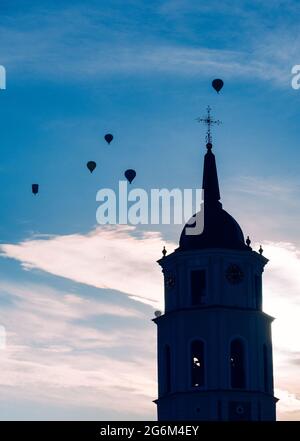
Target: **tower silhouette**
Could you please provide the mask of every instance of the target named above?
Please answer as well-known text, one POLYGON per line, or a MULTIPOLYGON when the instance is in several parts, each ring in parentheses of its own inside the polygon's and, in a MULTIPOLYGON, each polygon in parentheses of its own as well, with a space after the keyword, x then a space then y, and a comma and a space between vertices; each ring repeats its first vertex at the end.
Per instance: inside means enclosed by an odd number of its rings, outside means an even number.
POLYGON ((254 421, 276 419, 276 399, 273 393, 273 372, 271 326, 273 318, 262 311, 262 274, 268 261, 262 254, 262 249, 257 253, 251 249, 249 236, 245 242, 243 233, 237 222, 222 207, 215 159, 210 138, 204 160, 203 182, 204 198, 201 209, 204 210, 204 227, 201 234, 190 234, 191 222, 183 228, 178 249, 168 256, 164 250, 163 256, 158 262, 162 268, 165 284, 165 313, 155 318, 158 334, 158 398, 156 401, 159 420, 254 421))

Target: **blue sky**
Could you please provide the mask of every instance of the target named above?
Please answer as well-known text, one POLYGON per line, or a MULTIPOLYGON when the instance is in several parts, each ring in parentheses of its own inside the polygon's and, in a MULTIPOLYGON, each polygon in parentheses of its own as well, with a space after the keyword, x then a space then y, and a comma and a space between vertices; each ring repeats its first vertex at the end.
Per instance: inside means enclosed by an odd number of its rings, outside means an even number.
POLYGON ((266 311, 278 317, 274 332, 276 386, 281 399, 279 416, 283 419, 295 419, 300 417, 300 392, 297 377, 300 347, 293 337, 298 330, 300 280, 298 275, 300 242, 299 237, 299 108, 300 92, 292 89, 290 72, 293 65, 299 64, 299 31, 300 7, 297 1, 151 1, 71 1, 3 1, 1 5, 0 30, 0 62, 7 70, 7 89, 0 92, 0 112, 1 160, 0 167, 1 209, 0 238, 2 254, 0 269, 0 316, 8 332, 7 349, 0 354, 1 378, 0 408, 3 418, 155 419, 155 408, 151 401, 155 398, 155 328, 151 321, 154 304, 161 304, 162 280, 156 262, 164 242, 171 251, 177 244, 180 227, 143 228, 140 240, 133 229, 99 229, 96 225, 96 191, 103 187, 116 188, 126 168, 137 170, 136 186, 144 188, 195 188, 201 185, 205 130, 194 118, 204 115, 207 104, 223 123, 213 131, 223 206, 239 220, 245 234, 249 234, 256 246, 262 243, 270 262, 266 277, 266 311), (225 85, 219 96, 211 87, 211 80, 218 77, 224 79, 225 85), (96 160, 98 167, 92 176, 85 167, 87 160, 96 160), (40 183, 40 196, 31 196, 32 182, 40 183), (102 138, 108 131, 116 137, 109 147, 102 138), (122 372, 117 383, 110 371, 113 364, 122 372))

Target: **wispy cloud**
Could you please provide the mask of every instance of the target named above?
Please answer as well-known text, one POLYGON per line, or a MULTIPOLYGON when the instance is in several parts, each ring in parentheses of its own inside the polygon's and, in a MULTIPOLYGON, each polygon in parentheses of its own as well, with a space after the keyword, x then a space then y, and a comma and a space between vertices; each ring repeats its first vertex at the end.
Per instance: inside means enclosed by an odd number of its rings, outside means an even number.
MULTIPOLYGON (((134 19, 117 10, 104 10, 76 7, 45 12, 41 10, 22 16, 17 16, 0 25, 1 61, 11 69, 23 74, 36 75, 59 81, 67 77, 71 80, 93 79, 105 75, 128 73, 136 75, 147 73, 156 74, 164 73, 188 76, 193 76, 198 74, 209 75, 219 72, 226 78, 237 77, 258 78, 264 80, 273 80, 278 84, 286 84, 290 76, 290 63, 295 61, 296 51, 295 44, 291 45, 293 35, 292 31, 278 34, 266 30, 265 23, 251 32, 247 26, 239 34, 240 42, 231 50, 226 45, 213 47, 207 43, 205 36, 195 41, 195 35, 187 41, 185 28, 190 29, 189 20, 185 15, 176 18, 176 28, 173 36, 168 29, 169 20, 164 21, 169 6, 165 4, 158 10, 150 8, 149 13, 153 15, 153 22, 158 21, 165 30, 162 37, 154 23, 150 28, 140 11, 135 9, 134 19), (243 31, 248 37, 248 47, 242 42, 243 31), (261 37, 256 39, 249 36, 258 34, 261 37), (140 19, 140 27, 136 26, 140 19), (268 40, 268 44, 261 43, 268 40)), ((230 5, 231 12, 251 19, 251 13, 245 14, 242 7, 234 8, 230 5)), ((202 7, 200 16, 210 15, 212 8, 202 7)), ((177 3, 177 7, 189 8, 186 1, 184 5, 177 3)))
POLYGON ((299 367, 295 364, 299 356, 300 350, 300 344, 298 336, 300 335, 300 325, 299 321, 300 311, 300 250, 290 243, 280 243, 268 242, 263 243, 264 255, 270 260, 265 270, 264 279, 264 310, 276 318, 272 325, 272 330, 274 349, 274 363, 275 385, 278 390, 280 400, 277 406, 279 418, 283 420, 290 419, 299 419, 300 415, 300 385, 298 379, 298 371, 299 367))
POLYGON ((268 197, 273 199, 271 200, 278 199, 290 202, 291 200, 295 200, 295 196, 300 193, 300 183, 296 181, 292 182, 287 180, 284 181, 281 179, 268 178, 260 176, 239 176, 237 177, 231 178, 229 185, 230 185, 231 190, 245 194, 253 195, 256 197, 268 197))
POLYGON ((154 407, 151 402, 155 395, 155 370, 154 355, 155 349, 154 330, 151 323, 147 326, 140 326, 139 321, 143 322, 146 317, 133 307, 123 308, 113 304, 105 304, 100 300, 95 301, 88 298, 48 288, 42 285, 24 285, 0 282, 1 302, 1 324, 5 326, 7 333, 7 349, 0 351, 0 359, 2 374, 0 381, 1 393, 0 402, 12 397, 16 400, 38 402, 51 404, 59 402, 61 406, 76 407, 93 407, 99 411, 115 410, 120 415, 133 414, 137 419, 142 415, 154 415, 154 407), (118 328, 111 321, 109 328, 104 328, 101 324, 106 313, 125 319, 125 327, 119 323, 118 328), (116 395, 119 402, 116 410, 116 395), (3 306, 3 296, 7 300, 3 306), (134 398, 128 401, 128 395, 134 398), (93 316, 97 321, 90 321, 93 316), (135 406, 138 399, 139 406, 135 406), (134 323, 129 318, 134 318, 134 323))
POLYGON ((245 232, 250 235, 252 240, 259 241, 266 240, 291 242, 300 247, 299 236, 298 218, 300 215, 299 203, 300 189, 299 183, 296 179, 290 178, 276 178, 253 176, 237 176, 227 180, 225 187, 226 200, 225 207, 233 207, 232 212, 241 223, 245 232), (256 220, 259 212, 259 222, 256 220))
POLYGON ((277 409, 280 408, 279 419, 282 421, 300 421, 300 400, 298 395, 298 399, 294 393, 291 393, 286 390, 276 389, 275 391, 277 399, 279 397, 279 401, 277 405, 277 409))
MULTIPOLYGON (((25 269, 38 269, 59 276, 100 288, 107 288, 123 292, 136 299, 159 307, 162 301, 162 282, 160 269, 156 262, 161 255, 162 246, 165 242, 159 233, 144 232, 138 238, 134 233, 134 227, 118 226, 116 227, 99 227, 85 235, 81 234, 36 238, 15 245, 11 244, 5 244, 0 247, 3 255, 20 261, 25 269)), ((176 248, 176 244, 167 243, 167 247, 170 251, 176 248)))

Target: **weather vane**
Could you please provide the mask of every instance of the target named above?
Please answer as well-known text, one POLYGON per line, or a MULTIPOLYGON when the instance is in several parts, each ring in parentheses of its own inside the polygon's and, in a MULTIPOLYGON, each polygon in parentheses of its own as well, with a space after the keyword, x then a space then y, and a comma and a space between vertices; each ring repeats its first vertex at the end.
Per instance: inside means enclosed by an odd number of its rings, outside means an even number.
POLYGON ((199 122, 201 122, 207 125, 207 131, 206 138, 206 142, 212 144, 211 127, 214 124, 220 125, 222 121, 218 120, 214 120, 211 115, 211 109, 209 105, 207 108, 207 116, 206 114, 205 118, 197 118, 196 120, 199 122))

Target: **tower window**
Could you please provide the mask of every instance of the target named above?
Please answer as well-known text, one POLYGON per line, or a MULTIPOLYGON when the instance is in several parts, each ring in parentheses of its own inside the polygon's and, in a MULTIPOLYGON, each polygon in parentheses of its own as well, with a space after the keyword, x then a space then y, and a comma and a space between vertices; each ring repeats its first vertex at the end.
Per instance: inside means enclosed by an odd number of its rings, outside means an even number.
POLYGON ((191 302, 193 306, 199 305, 204 303, 204 299, 206 292, 206 271, 204 270, 195 270, 191 271, 191 302))
POLYGON ((235 339, 231 341, 230 350, 230 361, 231 383, 231 388, 245 388, 246 383, 245 368, 245 347, 243 341, 240 339, 235 339))
POLYGON ((263 359, 264 377, 264 390, 265 392, 269 392, 269 385, 268 366, 268 349, 266 344, 264 344, 263 347, 263 359))
POLYGON ((171 355, 170 346, 168 345, 166 345, 164 349, 164 377, 165 375, 164 381, 165 387, 165 391, 164 391, 166 394, 171 392, 171 355))
POLYGON ((204 386, 205 376, 205 371, 204 348, 204 344, 202 340, 197 340, 192 342, 191 347, 191 387, 199 387, 204 386))

